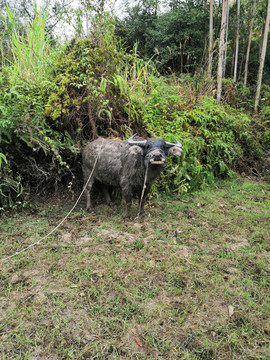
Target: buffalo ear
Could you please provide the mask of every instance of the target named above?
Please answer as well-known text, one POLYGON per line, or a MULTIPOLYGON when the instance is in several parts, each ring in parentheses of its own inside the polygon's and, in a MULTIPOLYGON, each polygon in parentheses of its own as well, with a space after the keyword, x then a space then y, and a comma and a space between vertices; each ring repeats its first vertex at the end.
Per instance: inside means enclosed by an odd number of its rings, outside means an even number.
POLYGON ((129 151, 128 149, 129 154, 137 156, 138 154, 143 155, 143 150, 140 146, 136 145, 132 145, 131 147, 130 145, 129 151))
POLYGON ((180 156, 182 153, 183 152, 182 148, 181 148, 178 146, 172 146, 174 147, 170 147, 168 150, 168 156, 180 156))

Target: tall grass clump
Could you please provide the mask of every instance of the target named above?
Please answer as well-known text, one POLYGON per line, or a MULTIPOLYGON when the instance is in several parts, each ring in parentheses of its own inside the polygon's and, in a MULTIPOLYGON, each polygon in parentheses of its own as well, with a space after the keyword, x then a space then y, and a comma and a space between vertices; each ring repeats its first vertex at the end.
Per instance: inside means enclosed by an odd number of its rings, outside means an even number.
POLYGON ((48 80, 51 74, 51 70, 50 66, 53 58, 53 48, 50 44, 52 40, 46 30, 46 25, 48 17, 48 10, 42 9, 39 11, 35 2, 34 9, 34 17, 22 27, 18 25, 17 18, 7 5, 6 11, 8 20, 10 24, 11 36, 10 49, 11 47, 12 56, 10 60, 10 65, 8 73, 10 78, 11 83, 16 83, 18 79, 29 81, 37 85, 44 81, 48 80))
POLYGON ((7 162, 2 163, 0 178, 0 205, 3 209, 22 201, 22 194, 25 194, 23 187, 30 188, 34 186, 36 190, 44 182, 44 178, 50 179, 51 175, 48 170, 50 165, 43 167, 42 163, 46 163, 49 158, 55 163, 64 164, 60 152, 64 146, 63 141, 64 136, 55 131, 48 125, 45 115, 45 106, 49 92, 52 91, 53 84, 54 50, 51 44, 51 39, 46 30, 46 24, 49 12, 43 10, 39 11, 35 5, 33 18, 24 27, 18 22, 13 12, 7 6, 6 11, 6 18, 8 30, 5 41, 6 45, 5 63, 0 74, 0 153, 4 154, 7 162))

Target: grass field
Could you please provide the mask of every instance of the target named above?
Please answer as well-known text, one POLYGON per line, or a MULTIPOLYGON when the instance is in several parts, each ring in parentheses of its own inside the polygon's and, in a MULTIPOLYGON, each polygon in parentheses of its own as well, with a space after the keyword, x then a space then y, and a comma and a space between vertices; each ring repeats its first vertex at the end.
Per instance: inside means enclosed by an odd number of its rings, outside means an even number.
MULTIPOLYGON (((84 201, 80 203, 67 221, 51 236, 39 245, 5 262, 0 262, 0 349, 1 359, 29 359, 33 360, 76 359, 142 359, 146 360, 169 359, 270 359, 270 186, 263 183, 234 179, 180 198, 176 196, 161 197, 147 204, 145 222, 122 220, 123 207, 109 208, 104 205, 97 206, 97 216, 83 212, 84 201)), ((48 233, 66 214, 72 206, 72 201, 55 200, 34 204, 31 210, 25 210, 4 215, 1 220, 0 239, 1 259, 29 245, 48 233)))

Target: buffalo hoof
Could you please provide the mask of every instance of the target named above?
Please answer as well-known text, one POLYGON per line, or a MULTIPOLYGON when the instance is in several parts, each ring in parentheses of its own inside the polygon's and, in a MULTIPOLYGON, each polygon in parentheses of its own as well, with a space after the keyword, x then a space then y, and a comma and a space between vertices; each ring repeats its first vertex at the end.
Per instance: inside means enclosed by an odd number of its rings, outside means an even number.
POLYGON ((143 223, 145 219, 145 214, 144 213, 142 214, 137 214, 137 215, 134 219, 134 221, 141 223, 143 223))
POLYGON ((93 215, 96 215, 96 211, 92 208, 89 208, 85 210, 87 211, 87 212, 93 215))
POLYGON ((117 206, 114 202, 110 202, 108 205, 111 207, 116 208, 117 206))

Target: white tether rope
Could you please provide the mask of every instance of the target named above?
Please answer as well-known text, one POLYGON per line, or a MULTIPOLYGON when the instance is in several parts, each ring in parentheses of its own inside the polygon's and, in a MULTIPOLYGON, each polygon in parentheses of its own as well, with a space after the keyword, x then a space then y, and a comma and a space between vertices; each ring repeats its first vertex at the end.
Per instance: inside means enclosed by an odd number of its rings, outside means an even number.
MULTIPOLYGON (((99 153, 97 156, 92 170, 87 181, 84 186, 82 191, 79 196, 77 200, 71 209, 65 217, 61 220, 59 224, 46 235, 40 239, 36 242, 31 244, 23 249, 11 255, 1 259, 0 261, 6 261, 22 253, 27 251, 33 247, 39 244, 47 238, 59 228, 65 221, 70 215, 74 209, 77 205, 81 198, 92 176, 96 166, 99 157, 99 153)), ((143 187, 139 206, 139 210, 137 216, 138 217, 139 217, 141 210, 142 203, 146 186, 147 177, 148 173, 148 163, 146 169, 146 170, 143 187)))
POLYGON ((39 244, 47 238, 59 228, 70 215, 74 209, 77 205, 83 194, 91 178, 95 168, 98 160, 99 154, 98 154, 95 161, 93 168, 86 183, 85 183, 84 187, 77 200, 71 209, 66 216, 62 219, 58 225, 45 236, 40 239, 36 242, 31 244, 25 248, 11 255, 0 260, 1 261, 6 261, 22 253, 39 244))

